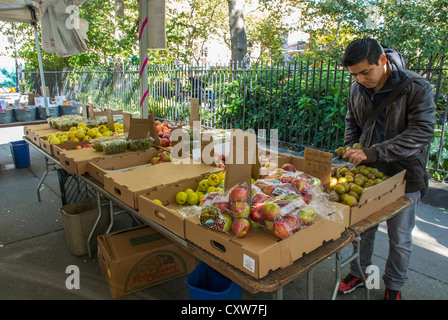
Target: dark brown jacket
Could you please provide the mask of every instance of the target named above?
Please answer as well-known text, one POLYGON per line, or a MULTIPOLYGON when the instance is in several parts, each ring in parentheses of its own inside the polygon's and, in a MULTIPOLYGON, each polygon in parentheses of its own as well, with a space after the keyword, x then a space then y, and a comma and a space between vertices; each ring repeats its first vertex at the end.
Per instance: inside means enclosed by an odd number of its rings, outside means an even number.
POLYGON ((374 133, 375 127, 375 122, 363 134, 362 129, 364 123, 373 110, 375 104, 382 99, 402 81, 407 77, 415 77, 415 73, 404 69, 404 64, 400 55, 395 51, 389 49, 385 50, 392 72, 387 86, 374 93, 357 82, 353 83, 350 89, 346 118, 345 145, 352 145, 356 142, 360 142, 363 146, 368 159, 364 162, 365 164, 378 163, 383 165, 387 175, 391 176, 405 169, 406 173, 406 192, 413 192, 421 190, 427 186, 426 167, 427 154, 425 147, 431 142, 434 133, 435 113, 434 97, 431 85, 421 77, 416 81, 412 82, 394 102, 385 109, 383 132, 379 133, 383 140, 372 145, 372 138, 374 134, 378 137, 378 132, 374 133), (375 99, 374 95, 383 96, 379 99, 375 99))

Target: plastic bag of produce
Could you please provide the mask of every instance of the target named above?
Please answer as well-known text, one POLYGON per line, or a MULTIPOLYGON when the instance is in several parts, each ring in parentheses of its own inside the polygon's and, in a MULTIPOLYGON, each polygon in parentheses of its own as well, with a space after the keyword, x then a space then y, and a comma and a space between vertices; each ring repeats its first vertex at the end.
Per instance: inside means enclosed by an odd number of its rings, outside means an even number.
POLYGON ((127 141, 123 139, 111 139, 113 140, 108 140, 104 141, 101 143, 102 149, 105 153, 106 154, 113 154, 122 153, 126 152, 127 148, 127 141))
POLYGON ((130 139, 128 140, 129 146, 129 148, 133 151, 139 151, 146 150, 152 147, 153 138, 149 137, 148 138, 144 137, 146 138, 130 139))

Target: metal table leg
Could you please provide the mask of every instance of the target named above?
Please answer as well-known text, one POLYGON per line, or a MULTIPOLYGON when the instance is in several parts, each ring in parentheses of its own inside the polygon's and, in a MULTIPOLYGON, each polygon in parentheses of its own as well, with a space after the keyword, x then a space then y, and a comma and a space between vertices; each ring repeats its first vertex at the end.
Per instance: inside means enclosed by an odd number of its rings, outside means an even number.
POLYGON ((102 208, 101 197, 100 193, 97 192, 97 201, 98 211, 99 211, 97 219, 91 230, 91 231, 87 240, 87 247, 89 258, 93 257, 92 256, 92 254, 90 246, 90 242, 93 236, 95 231, 98 224, 101 219, 102 215, 102 208))
POLYGON ((314 271, 315 270, 311 269, 307 271, 307 299, 309 300, 313 300, 314 292, 313 288, 314 286, 313 281, 314 271))
POLYGON ((360 243, 361 239, 360 235, 356 235, 353 244, 353 250, 352 255, 342 261, 341 253, 340 251, 336 252, 336 274, 335 285, 332 296, 332 300, 335 300, 336 298, 340 282, 342 277, 341 273, 341 269, 353 261, 355 261, 358 272, 364 284, 365 288, 365 296, 366 300, 370 300, 370 291, 368 288, 366 278, 364 272, 361 267, 360 262, 360 256, 359 252, 360 248, 360 243))
POLYGON ((48 158, 46 157, 44 157, 45 161, 45 170, 44 174, 41 179, 37 187, 37 193, 39 203, 41 200, 40 191, 41 193, 41 186, 43 185, 44 181, 46 178, 49 172, 48 168, 52 165, 56 165, 53 163, 49 163, 48 158))

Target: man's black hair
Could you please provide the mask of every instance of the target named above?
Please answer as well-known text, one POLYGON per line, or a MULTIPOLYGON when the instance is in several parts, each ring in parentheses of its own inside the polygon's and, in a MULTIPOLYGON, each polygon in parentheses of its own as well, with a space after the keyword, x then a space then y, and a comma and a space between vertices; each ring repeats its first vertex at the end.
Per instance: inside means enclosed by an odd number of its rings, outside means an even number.
POLYGON ((368 63, 377 65, 381 55, 384 54, 383 49, 379 42, 374 39, 367 37, 355 40, 348 45, 343 56, 342 61, 344 67, 352 66, 362 62, 367 59, 368 63))

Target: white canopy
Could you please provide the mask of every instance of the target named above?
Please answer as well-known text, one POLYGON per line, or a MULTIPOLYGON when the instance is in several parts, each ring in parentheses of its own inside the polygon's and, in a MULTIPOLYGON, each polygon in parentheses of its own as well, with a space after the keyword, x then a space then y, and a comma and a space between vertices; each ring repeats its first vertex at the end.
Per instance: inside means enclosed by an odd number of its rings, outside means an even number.
POLYGON ((40 20, 41 14, 39 8, 39 2, 35 0, 0 0, 0 20, 4 21, 15 22, 19 22, 31 24, 33 20, 31 16, 31 8, 34 8, 36 11, 36 18, 40 20))
MULTIPOLYGON (((42 85, 42 89, 46 87, 42 65, 42 60, 39 41, 39 37, 37 29, 37 25, 40 20, 45 21, 45 27, 42 33, 46 35, 46 42, 42 41, 43 48, 48 52, 54 52, 63 56, 79 53, 87 50, 83 40, 86 38, 86 23, 80 35, 78 30, 72 28, 71 33, 60 29, 58 23, 60 16, 55 17, 55 7, 62 5, 66 6, 71 5, 79 6, 85 2, 91 0, 0 0, 0 20, 12 22, 27 23, 34 26, 35 39, 42 85), (71 43, 77 41, 83 44, 75 48, 71 43)), ((45 106, 47 110, 47 115, 49 115, 47 98, 45 88, 43 92, 45 106)))

